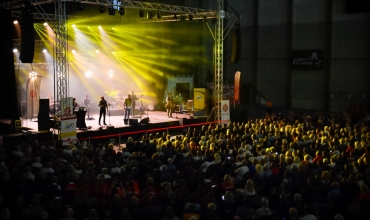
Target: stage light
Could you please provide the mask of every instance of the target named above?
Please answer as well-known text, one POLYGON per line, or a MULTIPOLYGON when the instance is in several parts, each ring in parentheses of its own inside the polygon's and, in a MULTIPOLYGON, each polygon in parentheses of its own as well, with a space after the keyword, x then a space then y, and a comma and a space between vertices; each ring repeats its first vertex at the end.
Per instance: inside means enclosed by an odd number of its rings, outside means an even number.
POLYGON ((97 55, 100 51, 98 50, 96 50, 97 55))
POLYGON ((42 52, 45 53, 48 51, 45 49, 44 48, 42 52))
POLYGON ((142 19, 144 16, 144 11, 143 10, 139 10, 139 15, 142 19))
POLYGON ((175 13, 173 16, 174 20, 177 20, 177 15, 175 13))
POLYGON ((74 28, 76 28, 76 25, 74 24, 71 26, 74 28))
POLYGON ((16 20, 12 22, 14 23, 12 24, 18 24, 18 21, 16 20))
POLYGON ((121 16, 123 16, 125 13, 125 8, 123 7, 119 7, 119 11, 118 11, 121 16))
POLYGON ((33 71, 29 73, 29 77, 33 80, 37 77, 37 73, 33 71))
POLYGON ((85 77, 87 78, 91 78, 92 76, 92 72, 89 70, 85 72, 85 77))
POLYGON ((191 14, 189 14, 189 21, 193 21, 193 15, 191 14))
POLYGON ((99 26, 97 27, 100 29, 103 27, 99 26))
POLYGON ((13 49, 14 54, 15 53, 19 51, 17 49, 13 49))
POLYGON ((105 7, 104 6, 100 6, 99 8, 99 12, 102 13, 106 12, 105 11, 105 7))
POLYGON ((186 20, 186 16, 184 15, 180 15, 180 21, 185 21, 186 20))
POLYGON ((151 11, 148 11, 147 14, 147 19, 153 19, 154 15, 155 14, 151 11))
POLYGON ((114 72, 115 71, 111 70, 108 72, 108 75, 111 79, 114 75, 114 72))
POLYGON ((115 16, 116 11, 113 6, 110 6, 109 9, 108 13, 110 14, 108 15, 115 16))
POLYGON ((49 24, 45 22, 44 25, 45 26, 47 26, 49 24))
POLYGON ((72 50, 72 53, 75 54, 77 52, 74 50, 72 50))
POLYGON ((216 17, 212 18, 212 24, 216 24, 217 23, 217 19, 215 18, 216 17))
POLYGON ((161 12, 159 11, 157 11, 156 14, 157 19, 160 19, 161 17, 161 12))

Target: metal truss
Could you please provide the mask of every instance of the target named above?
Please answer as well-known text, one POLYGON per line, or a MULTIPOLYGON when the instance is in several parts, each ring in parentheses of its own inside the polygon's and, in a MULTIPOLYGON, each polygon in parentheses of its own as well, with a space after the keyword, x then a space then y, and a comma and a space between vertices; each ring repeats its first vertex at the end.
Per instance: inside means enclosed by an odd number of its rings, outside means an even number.
POLYGON ((23 69, 27 70, 44 69, 53 69, 53 65, 55 64, 51 63, 31 63, 33 64, 27 63, 14 63, 15 69, 23 69))
MULTIPOLYGON (((45 41, 41 40, 35 40, 35 46, 44 46, 46 45, 45 41)), ((19 39, 13 39, 13 44, 14 46, 18 46, 21 45, 21 40, 19 39)))
MULTIPOLYGON (((57 95, 56 97, 59 102, 60 100, 60 104, 62 111, 67 105, 67 99, 69 91, 68 90, 68 81, 69 83, 68 74, 67 63, 68 59, 67 40, 66 10, 66 6, 65 1, 61 0, 55 0, 55 14, 57 19, 54 25, 56 47, 55 54, 55 67, 57 95)), ((59 127, 59 135, 61 133, 59 127)))
POLYGON ((214 80, 215 86, 215 121, 220 121, 221 119, 221 103, 223 96, 223 54, 224 26, 224 16, 225 18, 224 9, 224 0, 217 0, 217 10, 218 8, 217 25, 216 23, 214 38, 215 38, 214 51, 215 73, 215 82, 214 80))

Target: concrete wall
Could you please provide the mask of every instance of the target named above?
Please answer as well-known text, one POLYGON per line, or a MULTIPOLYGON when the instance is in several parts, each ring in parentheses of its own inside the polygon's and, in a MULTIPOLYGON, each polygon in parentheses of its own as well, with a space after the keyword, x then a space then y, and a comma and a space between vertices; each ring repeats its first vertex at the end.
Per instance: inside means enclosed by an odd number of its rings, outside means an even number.
MULTIPOLYGON (((230 36, 225 39, 224 64, 224 80, 232 83, 234 74, 238 70, 242 72, 242 83, 253 85, 263 95, 271 98, 276 106, 311 109, 336 110, 345 110, 352 104, 369 105, 369 67, 370 13, 345 14, 345 0, 230 0, 225 2, 240 13, 241 17, 240 25, 241 35, 241 55, 238 63, 229 62, 231 43, 230 36), (292 50, 322 50, 324 54, 324 68, 320 70, 291 70, 291 54, 292 50)), ((232 12, 227 6, 225 11, 232 12)))

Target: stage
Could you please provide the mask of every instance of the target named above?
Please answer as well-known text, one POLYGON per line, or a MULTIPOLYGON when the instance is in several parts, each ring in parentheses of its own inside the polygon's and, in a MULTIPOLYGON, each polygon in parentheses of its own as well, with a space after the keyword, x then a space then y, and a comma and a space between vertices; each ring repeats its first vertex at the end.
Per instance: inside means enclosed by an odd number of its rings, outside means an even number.
MULTIPOLYGON (((130 116, 130 120, 131 124, 124 124, 123 120, 124 116, 120 115, 110 116, 107 112, 106 121, 107 125, 103 125, 103 121, 101 120, 101 126, 98 125, 99 114, 90 114, 90 118, 94 120, 85 120, 87 129, 76 129, 77 133, 77 139, 80 141, 89 141, 93 143, 99 143, 103 141, 115 141, 115 143, 123 143, 129 136, 138 139, 146 133, 169 132, 170 135, 175 135, 180 134, 182 130, 187 129, 191 126, 200 127, 206 123, 208 118, 207 116, 203 116, 193 117, 192 115, 184 113, 173 113, 172 118, 168 117, 166 112, 162 111, 148 111, 143 115, 134 117, 130 116), (149 118, 149 123, 140 123, 144 118, 149 118)), ((57 140, 58 140, 58 129, 54 129, 51 125, 49 131, 38 131, 38 123, 36 118, 31 120, 29 119, 22 118, 22 129, 16 134, 4 135, 4 144, 18 145, 22 142, 24 142, 31 145, 36 139, 42 144, 51 144, 57 140)))

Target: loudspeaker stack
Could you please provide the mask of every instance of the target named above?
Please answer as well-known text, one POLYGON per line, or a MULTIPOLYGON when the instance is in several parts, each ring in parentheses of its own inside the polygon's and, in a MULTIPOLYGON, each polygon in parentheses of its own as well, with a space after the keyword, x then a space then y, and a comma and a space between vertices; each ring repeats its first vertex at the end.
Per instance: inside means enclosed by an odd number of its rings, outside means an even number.
POLYGON ((40 99, 39 101, 39 105, 38 122, 38 130, 41 131, 49 131, 50 127, 49 112, 49 99, 40 99))
POLYGON ((33 15, 31 12, 30 8, 26 6, 26 7, 22 13, 20 18, 21 38, 21 45, 20 60, 24 63, 33 63, 34 53, 34 26, 33 15))

